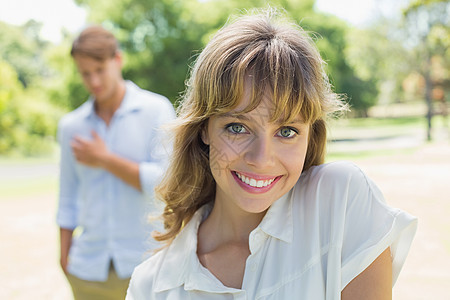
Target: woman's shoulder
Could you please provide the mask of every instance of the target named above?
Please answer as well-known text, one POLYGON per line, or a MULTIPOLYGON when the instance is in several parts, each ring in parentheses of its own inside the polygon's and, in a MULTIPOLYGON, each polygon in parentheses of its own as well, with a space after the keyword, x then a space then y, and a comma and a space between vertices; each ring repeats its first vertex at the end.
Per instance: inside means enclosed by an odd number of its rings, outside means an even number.
POLYGON ((322 164, 316 166, 312 166, 311 168, 306 171, 306 173, 328 175, 336 175, 353 174, 362 172, 360 168, 354 163, 350 161, 344 161, 335 161, 322 164))
POLYGON ((197 231, 203 214, 209 206, 204 206, 197 211, 193 217, 169 245, 157 252, 145 261, 136 267, 132 275, 128 291, 129 297, 126 299, 153 299, 152 297, 160 292, 172 289, 183 284, 185 280, 187 271, 196 260, 197 242, 197 231))
POLYGON ((315 166, 313 166, 306 171, 302 173, 298 184, 306 184, 311 187, 314 187, 318 185, 332 187, 332 186, 353 185, 357 184, 368 185, 369 181, 365 173, 355 163, 348 161, 337 161, 315 166))
POLYGON ((126 299, 148 299, 148 295, 152 294, 154 283, 158 275, 161 264, 164 258, 167 248, 161 250, 153 255, 149 258, 140 264, 135 268, 131 277, 126 299))
POLYGON ((296 210, 302 212, 306 215, 314 215, 323 222, 327 222, 332 219, 346 219, 349 207, 355 207, 355 202, 360 206, 372 206, 371 202, 385 203, 384 197, 375 184, 358 166, 351 162, 347 161, 338 161, 311 167, 302 174, 294 189, 294 201, 296 210))

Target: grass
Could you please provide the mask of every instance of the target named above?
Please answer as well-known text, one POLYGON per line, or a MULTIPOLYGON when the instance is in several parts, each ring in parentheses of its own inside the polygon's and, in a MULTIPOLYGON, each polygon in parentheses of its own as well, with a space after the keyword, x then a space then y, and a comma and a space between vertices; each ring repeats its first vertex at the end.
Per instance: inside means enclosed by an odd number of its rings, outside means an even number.
POLYGON ((34 157, 22 157, 18 156, 0 157, 0 201, 5 200, 9 200, 31 196, 46 195, 44 194, 56 193, 57 189, 58 176, 57 172, 52 172, 56 167, 58 160, 57 155, 53 154, 48 156, 34 157), (49 166, 47 165, 54 166, 49 170, 45 170, 41 171, 42 166, 49 166))
MULTIPOLYGON (((377 156, 387 156, 397 154, 406 154, 414 152, 426 142, 426 119, 423 117, 400 117, 398 118, 363 118, 332 120, 329 125, 329 137, 327 161, 361 159, 377 156)), ((433 118, 434 132, 445 131, 445 124, 444 120, 440 115, 433 118)))
POLYGON ((419 130, 425 130, 426 126, 426 120, 422 117, 405 117, 401 118, 362 118, 348 119, 334 120, 330 122, 330 131, 332 139, 337 139, 345 137, 352 137, 356 135, 359 136, 366 136, 369 134, 375 134, 375 136, 390 136, 408 133, 415 133, 419 130))
MULTIPOLYGON (((390 129, 388 130, 397 129, 410 129, 420 128, 425 129, 427 122, 425 116, 410 116, 408 117, 384 118, 346 118, 330 121, 331 127, 339 126, 348 129, 362 128, 365 129, 378 129, 383 130, 390 129)), ((432 123, 434 129, 441 129, 445 127, 449 121, 444 119, 441 115, 433 116, 432 123)))
POLYGON ((47 176, 38 178, 28 179, 18 178, 20 179, 3 180, 0 183, 0 190, 1 200, 11 200, 24 197, 31 196, 36 196, 49 194, 57 192, 58 179, 56 175, 54 176, 47 176))
POLYGON ((357 160, 370 158, 378 156, 388 156, 401 154, 405 155, 414 153, 419 147, 412 147, 414 148, 394 149, 371 150, 347 152, 329 151, 326 156, 326 162, 330 162, 340 160, 357 160))
POLYGON ((357 126, 370 127, 374 126, 379 127, 406 126, 418 126, 425 125, 425 118, 416 116, 414 117, 388 118, 360 118, 344 119, 336 121, 338 122, 344 122, 352 126, 357 126))
POLYGON ((6 155, 0 155, 0 168, 5 166, 26 165, 37 165, 49 163, 57 163, 59 160, 59 150, 55 148, 52 152, 46 155, 34 156, 24 156, 19 154, 15 154, 4 156, 6 155))

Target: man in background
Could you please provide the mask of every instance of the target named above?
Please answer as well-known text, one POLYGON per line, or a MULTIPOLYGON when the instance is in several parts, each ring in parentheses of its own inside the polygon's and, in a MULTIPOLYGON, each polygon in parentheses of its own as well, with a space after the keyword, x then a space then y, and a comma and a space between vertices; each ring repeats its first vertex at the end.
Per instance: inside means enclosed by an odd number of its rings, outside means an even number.
POLYGON ((122 76, 122 58, 116 38, 108 31, 97 25, 86 29, 74 40, 71 53, 85 86, 91 95, 87 102, 61 119, 58 128, 58 138, 61 148, 59 205, 57 215, 57 222, 60 228, 61 266, 71 286, 75 299, 124 299, 132 271, 156 245, 150 242, 151 230, 161 228, 148 222, 148 213, 159 213, 158 208, 152 197, 154 186, 163 173, 168 156, 164 141, 164 132, 161 126, 175 117, 173 105, 163 96, 141 89, 130 81, 125 81, 122 76))

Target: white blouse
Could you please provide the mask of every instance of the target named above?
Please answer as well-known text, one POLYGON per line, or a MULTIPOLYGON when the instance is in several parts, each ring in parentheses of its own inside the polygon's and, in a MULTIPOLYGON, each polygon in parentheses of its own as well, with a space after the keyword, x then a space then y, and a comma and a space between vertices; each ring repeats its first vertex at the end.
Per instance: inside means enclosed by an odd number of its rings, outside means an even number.
POLYGON ((354 164, 347 162, 336 162, 313 167, 302 174, 298 182, 290 192, 275 202, 269 209, 259 226, 252 231, 249 238, 249 246, 251 254, 246 261, 245 272, 241 289, 230 288, 225 286, 208 270, 201 265, 197 256, 197 229, 211 208, 207 205, 198 210, 192 219, 169 246, 156 254, 137 267, 132 276, 126 299, 209 299, 298 299, 331 300, 340 299, 341 292, 347 284, 370 265, 386 248, 390 247, 393 263, 393 282, 395 283, 408 252, 417 226, 416 218, 403 211, 386 205, 382 194, 370 179, 354 164))

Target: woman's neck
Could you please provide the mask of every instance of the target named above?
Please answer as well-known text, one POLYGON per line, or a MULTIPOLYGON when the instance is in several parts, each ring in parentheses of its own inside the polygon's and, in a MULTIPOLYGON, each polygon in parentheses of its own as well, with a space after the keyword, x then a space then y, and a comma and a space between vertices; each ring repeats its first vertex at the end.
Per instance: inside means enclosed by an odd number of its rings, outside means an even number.
POLYGON ((249 244, 248 242, 251 231, 257 227, 265 214, 254 214, 242 211, 236 207, 224 207, 227 203, 223 206, 216 201, 210 214, 204 222, 199 227, 198 234, 197 255, 201 264, 206 268, 219 280, 226 286, 239 289, 243 287, 242 286, 245 270, 246 261, 250 253, 249 244))
POLYGON ((235 243, 248 246, 248 241, 250 233, 258 226, 265 214, 264 212, 258 214, 245 212, 234 207, 230 208, 215 201, 212 211, 205 221, 200 225, 199 232, 199 248, 200 253, 210 252, 210 251, 227 243, 235 243))

